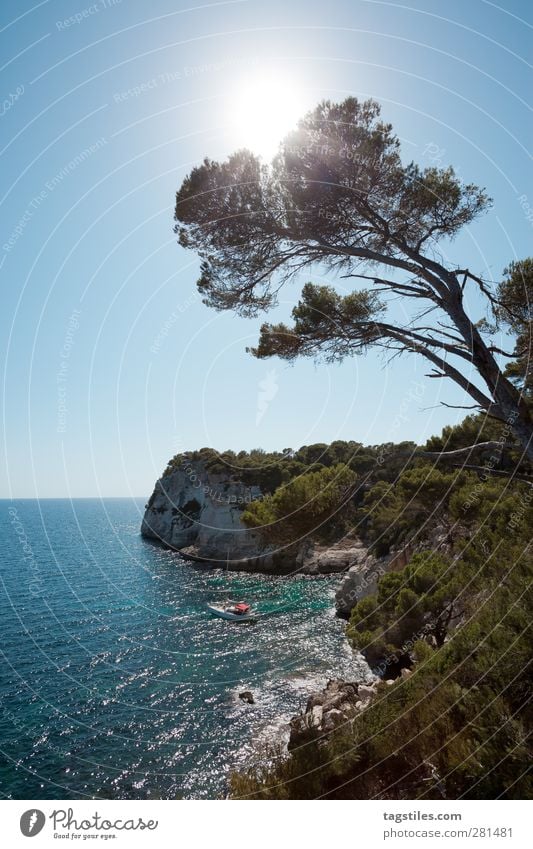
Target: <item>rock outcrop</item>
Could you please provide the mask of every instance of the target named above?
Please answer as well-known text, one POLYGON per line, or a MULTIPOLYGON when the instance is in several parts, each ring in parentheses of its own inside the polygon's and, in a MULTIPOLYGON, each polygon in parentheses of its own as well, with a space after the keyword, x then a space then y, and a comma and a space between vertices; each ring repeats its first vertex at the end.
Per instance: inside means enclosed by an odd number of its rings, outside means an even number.
POLYGON ((321 575, 346 572, 366 558, 367 550, 360 539, 355 534, 346 534, 338 541, 330 545, 321 545, 308 539, 299 550, 299 558, 302 570, 309 574, 321 575))
POLYGON ((336 593, 336 609, 339 616, 349 618, 350 611, 360 598, 375 592, 378 578, 387 571, 404 568, 412 552, 409 547, 380 558, 374 557, 355 534, 347 534, 331 545, 321 544, 308 538, 292 546, 277 548, 268 545, 257 531, 247 528, 242 521, 242 514, 247 505, 264 496, 259 486, 246 484, 235 475, 208 470, 203 460, 184 460, 180 467, 160 478, 146 507, 141 529, 142 535, 176 550, 189 559, 227 567, 232 570, 285 574, 296 572, 312 575, 346 573, 336 593))
POLYGON ((319 741, 352 719, 359 713, 368 707, 376 693, 379 680, 377 679, 365 684, 335 679, 329 681, 324 689, 309 696, 305 710, 292 718, 290 722, 290 735, 288 745, 289 751, 312 741, 319 741))
POLYGON ((239 693, 239 699, 242 701, 252 705, 255 704, 255 700, 252 692, 248 690, 244 691, 239 693))
MULTIPOLYGON (((403 570, 417 550, 422 550, 427 546, 428 542, 426 538, 420 537, 418 541, 393 550, 388 554, 379 558, 370 553, 361 542, 358 551, 353 551, 353 561, 349 566, 345 577, 337 590, 335 599, 337 615, 348 620, 352 609, 360 599, 377 592, 377 582, 380 576, 389 572, 403 570)), ((431 549, 436 552, 450 553, 453 542, 452 529, 444 523, 438 523, 432 528, 431 543, 431 549)), ((466 530, 462 532, 466 535, 466 530)))
POLYGON ((208 470, 202 460, 184 461, 182 466, 159 480, 146 507, 141 529, 143 536, 157 541, 180 552, 189 559, 219 564, 233 570, 269 572, 285 574, 297 571, 308 575, 323 575, 346 572, 366 561, 368 553, 356 535, 348 535, 332 545, 321 545, 308 538, 290 547, 276 548, 266 545, 259 533, 246 527, 242 521, 242 513, 248 503, 263 496, 260 486, 247 485, 237 477, 208 470))
POLYGON ((153 493, 147 505, 141 527, 141 532, 144 537, 156 540, 180 552, 190 559, 225 564, 229 561, 229 568, 244 568, 248 565, 259 566, 255 561, 259 558, 266 561, 261 565, 267 570, 270 552, 257 532, 249 529, 242 523, 242 513, 248 503, 263 496, 259 487, 246 485, 235 477, 209 471, 201 461, 185 461, 180 468, 158 480, 153 493))
POLYGON ((387 555, 377 558, 373 555, 361 544, 359 551, 359 556, 354 559, 338 589, 335 598, 337 615, 343 618, 349 619, 351 610, 360 599, 377 592, 377 583, 380 576, 388 572, 401 570, 406 566, 414 551, 408 545, 398 551, 394 551, 387 555))

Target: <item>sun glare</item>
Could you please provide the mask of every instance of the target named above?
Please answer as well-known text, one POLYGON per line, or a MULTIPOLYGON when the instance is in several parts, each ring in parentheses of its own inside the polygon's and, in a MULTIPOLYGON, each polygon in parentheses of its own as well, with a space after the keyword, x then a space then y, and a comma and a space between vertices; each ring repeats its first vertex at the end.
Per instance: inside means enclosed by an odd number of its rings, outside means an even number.
POLYGON ((279 144, 287 133, 296 126, 298 120, 304 112, 303 102, 296 87, 292 85, 290 80, 282 76, 266 75, 247 82, 230 96, 229 115, 229 127, 234 144, 240 147, 245 147, 267 159, 271 158, 277 151, 279 144))

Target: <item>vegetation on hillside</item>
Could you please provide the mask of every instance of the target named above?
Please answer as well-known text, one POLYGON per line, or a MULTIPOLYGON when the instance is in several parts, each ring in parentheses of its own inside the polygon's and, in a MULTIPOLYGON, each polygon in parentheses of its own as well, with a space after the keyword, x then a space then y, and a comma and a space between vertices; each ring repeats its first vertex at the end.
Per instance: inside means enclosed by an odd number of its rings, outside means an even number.
POLYGON ((281 484, 286 483, 301 475, 338 465, 345 465, 358 475, 363 475, 372 470, 376 477, 389 479, 405 464, 406 460, 416 449, 416 445, 410 441, 399 444, 388 443, 369 447, 353 441, 337 440, 329 444, 319 443, 303 446, 296 450, 288 448, 280 452, 267 452, 261 449, 237 452, 230 450, 218 452, 210 447, 177 454, 171 458, 164 471, 163 476, 185 468, 192 462, 202 462, 207 472, 241 480, 248 485, 258 485, 264 493, 273 493, 281 484), (388 460, 385 466, 384 457, 388 460))
POLYGON ((174 457, 166 473, 199 459, 209 471, 259 484, 267 496, 247 506, 242 518, 275 542, 289 543, 308 534, 321 541, 354 530, 378 557, 408 544, 416 551, 405 568, 380 575, 376 594, 360 599, 353 609, 347 628, 348 639, 384 680, 369 708, 319 742, 313 741, 287 752, 273 752, 257 766, 232 776, 231 791, 234 797, 302 799, 323 796, 334 798, 533 798, 529 767, 531 752, 527 730, 531 722, 530 696, 532 684, 530 670, 533 489, 529 466, 503 425, 483 415, 470 415, 458 425, 446 428, 420 448, 410 443, 364 447, 354 442, 321 443, 278 452, 223 452, 206 449, 174 457), (473 461, 447 462, 445 452, 482 444, 473 461), (397 676, 406 666, 412 671, 408 678, 397 676))
POLYGON ((237 797, 301 799, 322 796, 330 798, 533 798, 529 767, 531 756, 527 730, 531 722, 530 698, 532 681, 530 672, 533 491, 528 484, 493 477, 481 482, 478 475, 463 472, 438 474, 427 464, 401 476, 394 490, 394 502, 376 497, 383 486, 379 483, 369 492, 366 508, 372 511, 372 533, 402 523, 402 533, 417 534, 424 505, 440 504, 430 523, 434 533, 444 517, 451 535, 446 554, 433 552, 429 530, 426 548, 420 550, 403 570, 379 577, 377 594, 360 600, 353 609, 347 636, 384 678, 391 667, 411 666, 411 676, 379 685, 377 697, 365 711, 321 742, 312 742, 232 777, 232 794, 237 797))
POLYGON ((328 539, 332 532, 340 537, 350 514, 349 508, 352 502, 357 479, 356 475, 346 464, 338 464, 300 475, 277 489, 274 493, 249 504, 243 514, 243 521, 248 527, 258 529, 265 537, 267 541, 281 544, 296 543, 309 534, 320 539, 328 539))

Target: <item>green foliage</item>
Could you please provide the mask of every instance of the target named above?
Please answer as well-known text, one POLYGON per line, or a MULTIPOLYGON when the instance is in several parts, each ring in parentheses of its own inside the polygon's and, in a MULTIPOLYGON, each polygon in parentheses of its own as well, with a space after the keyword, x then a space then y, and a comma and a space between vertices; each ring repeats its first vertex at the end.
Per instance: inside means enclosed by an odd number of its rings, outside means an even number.
POLYGON ((364 653, 371 666, 383 665, 382 672, 386 672, 389 659, 403 656, 408 657, 417 641, 425 641, 437 647, 442 646, 449 630, 465 612, 466 603, 462 596, 462 588, 468 576, 464 565, 452 564, 450 558, 428 552, 413 556, 408 566, 401 571, 387 573, 379 578, 377 596, 361 599, 352 610, 347 635, 354 647, 364 653))
POLYGON ((316 286, 308 282, 303 288, 300 302, 291 310, 295 325, 291 328, 284 324, 262 324, 258 347, 249 350, 260 359, 276 355, 284 359, 292 360, 299 356, 315 356, 320 353, 328 361, 341 360, 350 354, 361 353, 380 336, 380 331, 376 329, 376 319, 385 310, 376 293, 365 289, 341 297, 331 286, 316 286))
POLYGON ((169 475, 181 469, 186 469, 190 463, 202 463, 208 473, 222 476, 227 479, 239 480, 248 485, 258 485, 263 492, 272 492, 283 483, 307 470, 307 466, 303 463, 294 459, 292 450, 287 449, 283 452, 266 452, 261 449, 253 449, 248 452, 242 451, 237 454, 233 451, 229 450, 218 452, 210 448, 203 448, 199 450, 175 455, 168 463, 163 475, 169 475))
POLYGON ((416 447, 413 443, 391 444, 365 447, 354 441, 336 440, 330 444, 320 443, 303 446, 295 451, 289 448, 279 452, 266 452, 261 449, 236 452, 229 450, 218 452, 210 447, 175 455, 164 470, 163 477, 185 468, 192 462, 201 462, 209 473, 222 475, 229 479, 242 480, 246 485, 258 485, 264 493, 272 493, 280 486, 300 475, 326 467, 341 464, 348 466, 357 475, 362 476, 371 472, 374 479, 393 480, 398 470, 405 465, 405 454, 413 453, 416 447))
POLYGON ((444 426, 441 436, 433 436, 426 443, 426 451, 450 451, 478 443, 493 440, 498 441, 502 436, 503 424, 484 413, 483 414, 471 415, 466 416, 460 424, 456 425, 444 426))
MULTIPOLYGON (((377 463, 372 476, 374 481, 358 510, 359 523, 377 547, 384 539, 388 545, 407 540, 425 540, 428 547, 413 556, 405 568, 380 575, 376 594, 361 599, 353 609, 347 631, 349 639, 385 677, 394 677, 402 666, 413 664, 410 677, 379 686, 377 699, 347 727, 330 735, 322 745, 305 746, 262 766, 260 774, 253 768, 232 777, 233 796, 304 799, 326 794, 332 798, 497 798, 533 798, 533 789, 528 771, 531 755, 526 730, 531 721, 530 695, 531 691, 530 656, 533 559, 529 542, 533 523, 533 491, 529 484, 456 470, 436 469, 424 460, 415 460, 415 465, 399 473, 394 482, 375 479, 382 467, 377 463), (429 550, 436 528, 447 530, 446 552, 429 550)), ((445 430, 439 439, 458 448, 471 443, 480 423, 470 416, 460 427, 445 430)), ((314 446, 303 458, 315 461, 328 458, 328 446, 314 446)), ((379 448, 368 449, 373 458, 379 457, 379 448)), ((396 457, 397 445, 387 456, 396 457)), ((492 432, 481 438, 495 438, 492 432)))
MULTIPOLYGON (((168 467, 171 471, 193 460, 201 460, 210 471, 270 487, 270 495, 251 504, 243 515, 248 524, 261 527, 272 540, 292 541, 308 534, 338 537, 345 528, 355 527, 378 554, 406 542, 422 547, 405 568, 379 576, 376 594, 361 599, 353 609, 347 633, 352 643, 386 677, 394 677, 402 666, 413 664, 410 676, 380 685, 376 700, 349 724, 329 735, 323 743, 314 742, 290 752, 270 751, 255 766, 231 777, 232 796, 268 799, 359 798, 533 798, 533 789, 528 771, 532 755, 526 732, 532 720, 530 660, 531 641, 533 489, 528 483, 455 469, 437 468, 418 456, 414 444, 370 446, 340 440, 276 452, 216 452, 209 448, 175 457, 168 467), (445 551, 432 551, 436 533, 445 541, 445 551)), ((486 418, 471 416, 428 442, 428 449, 442 450, 500 438, 500 426, 486 418)))
POLYGON ((258 529, 267 541, 274 543, 294 542, 310 534, 326 539, 333 519, 335 523, 335 531, 338 535, 341 522, 346 520, 346 508, 349 506, 357 476, 345 465, 339 464, 298 476, 278 488, 273 494, 251 503, 244 512, 242 518, 247 527, 258 529))
POLYGON ((523 388, 529 400, 533 400, 533 366, 531 360, 533 324, 533 257, 513 262, 504 270, 504 277, 497 289, 498 305, 495 309, 496 317, 500 324, 509 329, 516 335, 515 360, 507 365, 505 373, 519 387, 523 388))
POLYGON ((379 579, 377 596, 361 600, 353 612, 349 633, 367 653, 373 645, 380 651, 408 649, 415 664, 409 678, 396 680, 392 686, 381 685, 372 705, 354 719, 338 740, 335 733, 322 746, 306 747, 258 772, 253 768, 233 778, 232 795, 262 798, 310 798, 327 794, 327 798, 438 799, 533 798, 530 768, 531 752, 526 729, 531 725, 531 619, 533 559, 530 547, 530 530, 533 525, 533 500, 529 488, 506 481, 491 482, 479 497, 479 508, 468 530, 456 543, 457 553, 446 558, 428 552, 413 558, 404 571, 385 575, 379 579), (447 621, 446 633, 436 640, 438 626, 447 621), (420 637, 420 625, 424 626, 437 623, 420 637), (509 520, 509 498, 514 504, 509 520))
POLYGON ((181 245, 194 248, 204 260, 198 285, 207 303, 219 309, 234 308, 245 314, 269 307, 275 300, 277 278, 287 279, 297 270, 319 260, 335 270, 351 266, 349 250, 355 248, 391 259, 421 249, 427 242, 453 236, 490 204, 484 191, 461 182, 450 167, 442 170, 401 164, 399 142, 390 125, 381 121, 379 104, 350 97, 340 103, 322 102, 299 121, 297 130, 288 135, 270 167, 248 150, 240 150, 221 163, 206 159, 187 176, 176 195, 175 219, 181 245))
POLYGON ((453 490, 463 482, 470 480, 473 487, 478 478, 472 474, 437 469, 427 463, 420 462, 417 466, 401 473, 393 483, 382 481, 375 484, 367 493, 359 515, 364 521, 364 536, 378 554, 386 554, 392 545, 397 545, 415 537, 423 539, 437 519, 445 519, 448 502, 453 490))
POLYGON ((480 465, 488 464, 492 469, 522 471, 527 468, 527 460, 525 462, 523 449, 514 443, 514 438, 509 427, 485 413, 474 415, 468 415, 459 425, 445 426, 440 436, 433 436, 426 443, 426 450, 435 452, 450 451, 486 442, 497 443, 497 446, 491 445, 484 450, 477 450, 470 459, 463 455, 462 462, 480 465))
MULTIPOLYGON (((206 467, 259 483, 269 495, 246 511, 246 521, 286 540, 330 525, 333 512, 345 503, 351 475, 365 475, 359 494, 357 526, 379 555, 400 542, 427 540, 433 531, 447 529, 447 555, 420 552, 403 571, 380 577, 377 596, 358 602, 348 632, 356 645, 378 661, 392 649, 417 660, 412 676, 380 690, 378 700, 324 745, 315 744, 233 779, 233 794, 268 798, 313 798, 327 793, 334 798, 532 798, 526 737, 527 715, 530 603, 532 505, 528 487, 469 473, 436 469, 426 462, 403 456, 396 446, 362 447, 310 445, 291 455, 205 455, 206 467), (346 490, 335 483, 336 468, 346 477, 346 490), (361 504, 364 486, 371 487, 361 504)), ((415 352, 430 362, 431 376, 452 378, 479 407, 513 426, 515 436, 531 460, 531 318, 533 259, 511 264, 495 295, 480 277, 439 262, 438 241, 452 238, 490 205, 484 190, 460 181, 452 169, 422 168, 400 160, 399 140, 381 118, 379 104, 350 97, 340 103, 324 101, 302 119, 269 167, 248 151, 239 151, 222 164, 206 160, 186 178, 176 196, 176 228, 182 245, 195 249, 203 261, 198 286, 208 306, 251 316, 274 305, 279 288, 293 276, 315 266, 353 278, 365 276, 372 286, 341 297, 333 287, 307 284, 293 313, 294 326, 264 324, 254 353, 260 357, 323 356, 331 361, 377 346, 385 350, 415 352), (516 338, 515 356, 503 375, 495 356, 502 354, 484 340, 491 327, 468 317, 462 292, 472 281, 493 308, 496 320, 516 338), (414 308, 401 324, 386 308, 393 295, 414 308), (475 370, 481 381, 464 377, 475 370)), ((488 419, 474 416, 427 443, 430 450, 461 448, 480 441, 499 440, 503 430, 488 419)), ((519 455, 505 448, 497 468, 512 467, 519 455)))
POLYGON ((494 478, 489 477, 486 481, 470 477, 469 482, 458 486, 456 490, 449 499, 449 513, 451 518, 464 525, 472 527, 482 526, 485 533, 492 532, 503 536, 508 528, 516 523, 515 518, 523 516, 524 505, 530 504, 533 499, 533 492, 530 485, 519 482, 512 483, 508 479, 494 478))
MULTIPOLYGON (((486 321, 472 320, 465 310, 464 287, 473 280, 490 307, 517 303, 515 277, 531 279, 530 260, 510 267, 507 289, 502 288, 500 301, 480 277, 440 261, 436 247, 441 239, 452 239, 490 206, 485 190, 459 180, 452 167, 442 169, 401 162, 399 139, 381 118, 380 104, 349 97, 339 104, 324 100, 302 118, 282 143, 270 166, 249 151, 241 149, 222 164, 206 159, 185 178, 176 196, 175 219, 181 245, 195 249, 202 260, 198 287, 207 305, 220 310, 232 310, 249 317, 274 306, 282 284, 318 265, 338 276, 371 281, 368 288, 359 288, 341 296, 333 285, 306 284, 292 315, 293 325, 264 323, 254 353, 259 358, 275 356, 290 360, 304 355, 333 361, 364 352, 371 346, 394 352, 408 351, 424 357, 431 364, 431 377, 451 379, 473 399, 476 406, 502 421, 512 419, 514 432, 531 459, 533 421, 514 384, 503 373, 495 356, 503 352, 485 340, 486 321), (413 314, 400 320, 390 305, 397 295, 413 314), (465 376, 465 362, 479 374, 483 389, 465 376), (438 311, 429 326, 418 319, 438 311)), ((525 316, 524 304, 530 305, 521 290, 519 319, 508 308, 500 319, 520 338, 520 349, 508 376, 529 385, 530 315, 525 316)))

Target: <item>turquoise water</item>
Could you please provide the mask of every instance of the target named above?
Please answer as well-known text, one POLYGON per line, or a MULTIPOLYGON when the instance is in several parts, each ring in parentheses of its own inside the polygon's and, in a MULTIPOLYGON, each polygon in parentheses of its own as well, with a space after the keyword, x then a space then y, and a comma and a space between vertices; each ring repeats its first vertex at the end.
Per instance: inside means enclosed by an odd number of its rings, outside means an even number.
POLYGON ((350 652, 343 637, 344 625, 333 616, 333 594, 338 579, 287 578, 241 575, 185 564, 178 554, 156 547, 141 538, 139 528, 145 500, 116 499, 82 500, 0 501, 1 565, 0 719, 0 792, 4 798, 210 798, 225 795, 228 770, 258 757, 257 740, 279 733, 281 724, 304 703, 306 693, 332 676, 363 677, 365 668, 350 652), (256 625, 236 625, 208 616, 205 601, 226 595, 229 585, 232 595, 255 601, 261 615, 256 625), (248 706, 237 698, 242 689, 252 689, 257 704, 248 706))

